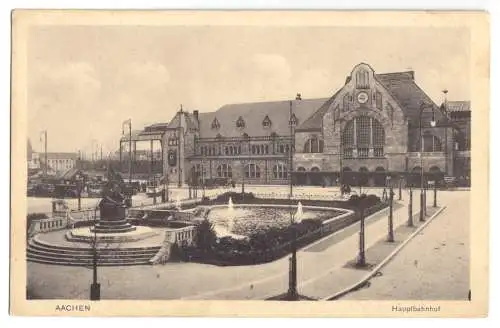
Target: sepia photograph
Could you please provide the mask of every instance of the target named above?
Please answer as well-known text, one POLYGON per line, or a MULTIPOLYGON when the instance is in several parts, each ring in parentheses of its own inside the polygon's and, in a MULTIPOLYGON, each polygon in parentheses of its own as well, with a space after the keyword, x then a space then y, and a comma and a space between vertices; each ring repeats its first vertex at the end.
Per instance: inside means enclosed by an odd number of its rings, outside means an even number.
POLYGON ((489 34, 487 14, 479 12, 301 12, 37 11, 23 10, 13 12, 13 44, 11 278, 11 310, 20 314, 71 315, 210 315, 243 313, 247 315, 307 315, 319 310, 322 315, 366 316, 483 316, 487 314, 488 264, 488 138, 489 34), (147 309, 139 307, 145 301, 163 301, 147 309), (112 301, 129 301, 117 309, 112 301))

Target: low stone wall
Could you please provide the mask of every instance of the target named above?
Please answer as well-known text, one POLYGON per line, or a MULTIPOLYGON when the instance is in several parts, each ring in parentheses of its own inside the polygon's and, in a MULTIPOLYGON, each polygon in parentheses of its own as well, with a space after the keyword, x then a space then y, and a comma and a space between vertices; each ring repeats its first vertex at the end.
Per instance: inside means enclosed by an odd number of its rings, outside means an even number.
POLYGON ((40 220, 36 220, 31 223, 28 234, 28 237, 31 237, 39 233, 43 233, 58 230, 66 229, 68 225, 69 219, 65 217, 54 217, 46 219, 40 220))

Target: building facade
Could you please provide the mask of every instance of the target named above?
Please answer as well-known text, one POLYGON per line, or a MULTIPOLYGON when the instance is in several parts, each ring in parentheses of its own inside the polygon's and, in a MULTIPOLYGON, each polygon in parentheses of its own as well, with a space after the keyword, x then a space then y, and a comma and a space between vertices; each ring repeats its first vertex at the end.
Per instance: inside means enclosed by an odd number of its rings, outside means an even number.
POLYGON ((446 176, 470 176, 470 103, 445 101, 439 106, 416 84, 414 71, 378 74, 367 64, 361 63, 353 68, 344 85, 328 98, 302 100, 298 94, 296 100, 225 105, 215 112, 201 113, 195 110, 191 113, 180 109, 169 123, 153 125, 138 133, 144 138, 154 129, 155 139, 161 139, 163 170, 170 182, 180 184, 216 178, 256 184, 288 184, 290 173, 295 184, 335 185, 342 181, 352 184, 376 185, 383 184, 388 175, 399 180, 421 172, 422 167, 427 174, 446 176))

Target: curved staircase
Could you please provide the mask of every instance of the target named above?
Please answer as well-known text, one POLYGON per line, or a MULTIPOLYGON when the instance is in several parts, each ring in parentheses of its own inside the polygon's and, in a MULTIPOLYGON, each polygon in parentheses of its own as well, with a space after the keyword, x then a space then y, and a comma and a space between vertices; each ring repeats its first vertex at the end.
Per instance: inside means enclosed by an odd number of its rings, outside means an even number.
MULTIPOLYGON (((93 251, 90 245, 86 247, 55 246, 40 240, 36 236, 28 241, 27 250, 27 260, 32 262, 57 265, 76 266, 92 266, 93 262, 93 251)), ((160 245, 158 246, 127 248, 110 248, 112 247, 98 248, 97 252, 98 256, 97 265, 103 266, 150 265, 150 260, 157 254, 161 247, 160 245)))

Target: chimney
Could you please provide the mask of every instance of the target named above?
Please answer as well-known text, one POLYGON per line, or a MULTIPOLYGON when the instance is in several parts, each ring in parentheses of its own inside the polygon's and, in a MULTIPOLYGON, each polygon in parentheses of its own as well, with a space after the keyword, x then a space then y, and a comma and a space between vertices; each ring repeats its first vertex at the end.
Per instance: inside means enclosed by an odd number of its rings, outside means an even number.
POLYGON ((195 120, 199 122, 199 111, 197 110, 193 110, 193 115, 195 119, 195 120))

